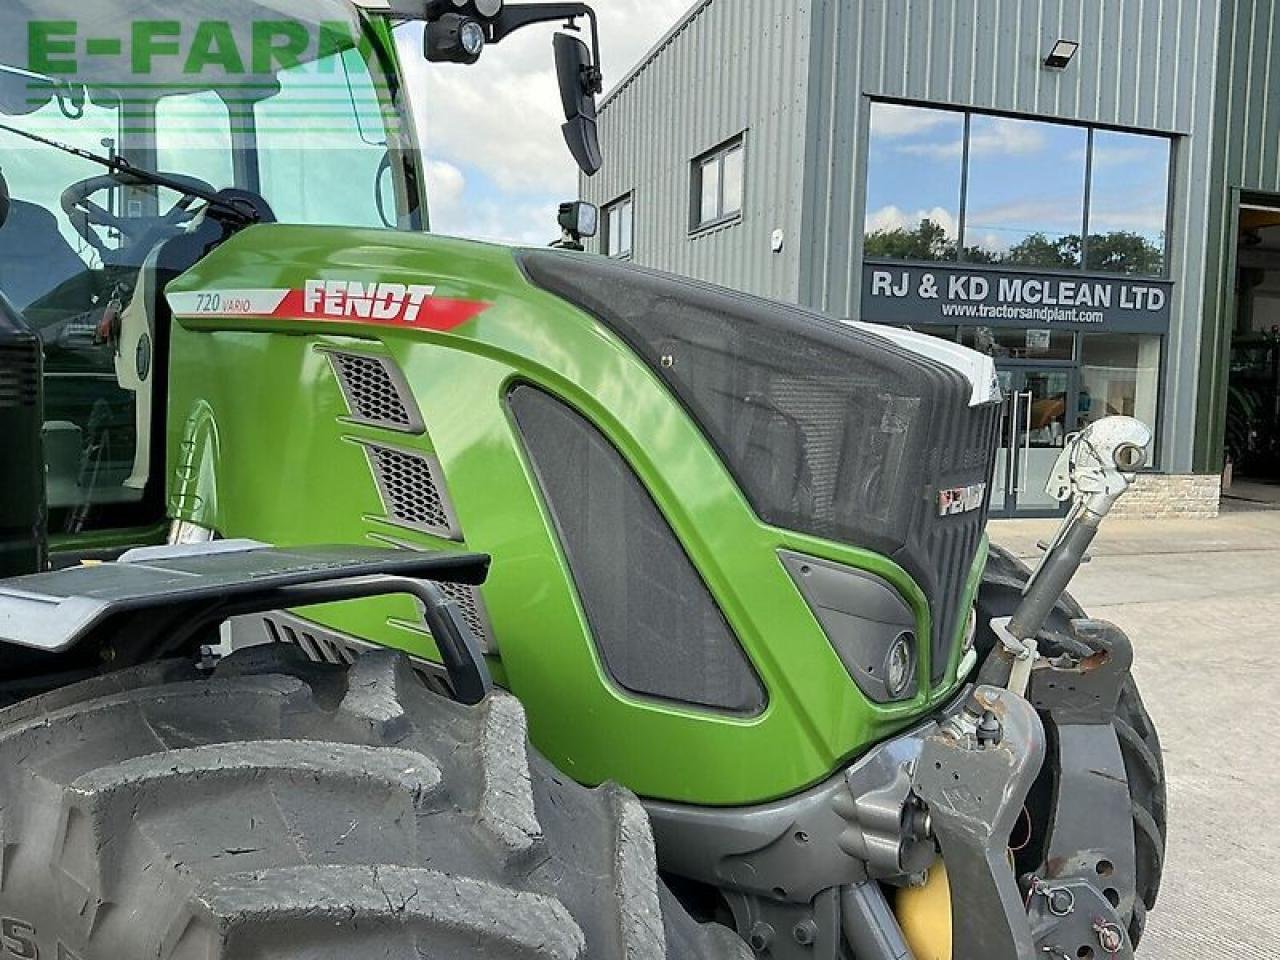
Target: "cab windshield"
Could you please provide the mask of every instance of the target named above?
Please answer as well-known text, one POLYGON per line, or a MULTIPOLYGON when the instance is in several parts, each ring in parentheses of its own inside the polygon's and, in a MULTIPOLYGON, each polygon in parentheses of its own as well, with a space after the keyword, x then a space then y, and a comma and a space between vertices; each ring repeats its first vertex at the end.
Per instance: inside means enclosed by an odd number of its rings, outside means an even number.
MULTIPOLYGON (((185 182, 206 193, 231 188, 253 194, 278 222, 423 230, 421 164, 412 119, 392 66, 389 35, 344 0, 113 0, 18 0, 0 39, 0 122, 185 182)), ((19 311, 45 342, 47 447, 52 531, 78 532, 90 512, 114 514, 122 526, 139 520, 127 507, 141 502, 151 488, 148 362, 127 356, 119 317, 148 312, 147 265, 160 246, 199 225, 203 199, 116 176, 92 162, 0 130, 0 165, 12 199, 9 218, 0 229, 0 308, 19 311)))

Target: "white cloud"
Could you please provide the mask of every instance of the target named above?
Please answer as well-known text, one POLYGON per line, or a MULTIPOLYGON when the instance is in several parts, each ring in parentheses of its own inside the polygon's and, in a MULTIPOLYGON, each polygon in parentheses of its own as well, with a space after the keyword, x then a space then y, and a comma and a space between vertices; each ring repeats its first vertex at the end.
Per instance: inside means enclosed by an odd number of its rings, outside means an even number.
POLYGON ((461 204, 466 188, 466 180, 461 170, 447 161, 427 161, 426 177, 429 197, 433 214, 437 212, 445 213, 456 210, 461 204))
POLYGON ((957 224, 954 215, 944 208, 938 207, 909 213, 893 205, 887 205, 867 214, 865 231, 870 232, 895 229, 914 230, 922 220, 928 219, 942 226, 948 238, 954 240, 957 232, 957 224))
MULTIPOLYGON (((436 190, 456 186, 444 166, 461 176, 462 169, 475 170, 499 191, 502 201, 489 195, 476 196, 477 184, 463 180, 463 198, 431 196, 433 229, 481 238, 545 243, 555 236, 556 203, 577 197, 578 172, 560 133, 562 119, 551 41, 556 25, 529 27, 484 52, 479 63, 471 66, 427 64, 421 56, 420 38, 404 38, 406 70, 410 77, 418 124, 431 165, 436 190)), ((616 84, 688 8, 690 0, 610 0, 597 5, 606 88, 616 84)))
POLYGON ((1166 229, 1166 210, 1163 202, 1157 201, 1140 205, 1123 203, 1109 204, 1095 202, 1090 208, 1090 228, 1092 232, 1107 231, 1126 231, 1157 235, 1166 229))
POLYGON ((1042 126, 1025 121, 993 117, 984 119, 981 125, 975 122, 970 137, 970 155, 1013 154, 1028 154, 1041 152, 1047 144, 1042 126))
POLYGON ((982 209, 974 209, 967 220, 974 229, 1013 229, 1031 232, 1080 232, 1082 216, 1081 201, 1079 197, 1060 199, 1020 199, 982 209))
POLYGON ((878 103, 873 106, 871 117, 871 130, 873 134, 886 139, 892 139, 910 136, 925 132, 945 123, 954 123, 958 114, 890 103, 878 103))
POLYGON ((950 158, 963 156, 963 139, 957 138, 944 141, 907 144, 900 145, 895 149, 900 153, 912 155, 939 158, 950 158))

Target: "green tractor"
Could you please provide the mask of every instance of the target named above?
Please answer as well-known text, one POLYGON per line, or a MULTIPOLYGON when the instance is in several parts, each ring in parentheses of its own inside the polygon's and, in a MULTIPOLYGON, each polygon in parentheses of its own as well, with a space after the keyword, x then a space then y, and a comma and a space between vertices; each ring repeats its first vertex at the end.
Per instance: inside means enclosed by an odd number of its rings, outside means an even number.
MULTIPOLYGON (((407 75, 417 60, 470 64, 513 31, 551 22, 570 153, 588 175, 601 165, 594 110, 602 79, 594 14, 582 3, 516 4, 493 0, 19 0, 8 5, 0 47, 0 485, 0 779, 0 957, 27 960, 409 958, 900 960, 1131 957, 1156 896, 1164 852, 1165 804, 1160 745, 1130 676, 1131 647, 1120 629, 1088 618, 1064 591, 1099 523, 1141 464, 1150 434, 1133 420, 1103 420, 1069 443, 1052 481, 1071 512, 1034 575, 984 535, 1001 400, 989 359, 906 331, 855 324, 580 252, 490 246, 431 235, 416 125, 431 95, 407 75)), ((591 230, 591 209, 568 205, 561 216, 569 243, 591 230)))

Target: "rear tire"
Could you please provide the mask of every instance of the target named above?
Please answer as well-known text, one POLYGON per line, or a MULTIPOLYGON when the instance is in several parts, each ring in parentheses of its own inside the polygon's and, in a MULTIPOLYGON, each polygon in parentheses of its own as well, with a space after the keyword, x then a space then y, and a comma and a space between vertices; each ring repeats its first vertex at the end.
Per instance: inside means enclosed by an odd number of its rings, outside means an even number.
POLYGON ((290 647, 246 649, 223 661, 208 678, 178 660, 137 668, 61 689, 0 711, 0 952, 23 959, 270 960, 552 958, 743 960, 751 953, 725 928, 697 925, 658 883, 649 823, 636 797, 614 785, 588 790, 565 778, 527 746, 524 713, 515 698, 497 693, 476 708, 461 706, 427 691, 400 656, 384 650, 366 654, 349 669, 312 664, 290 647))
MULTIPOLYGON (((1148 911, 1155 907, 1162 875, 1167 829, 1167 798, 1162 752, 1157 731, 1145 708, 1135 680, 1130 675, 1122 689, 1113 722, 1123 755, 1131 798, 1136 858, 1137 899, 1128 925, 1131 942, 1137 947, 1142 935, 1148 911)), ((1027 565, 1003 548, 992 544, 977 598, 977 649, 983 659, 997 643, 989 625, 991 618, 1011 616, 1020 601, 1022 588, 1031 573, 1027 565)), ((1043 630, 1041 640, 1044 649, 1071 647, 1069 621, 1087 617, 1083 609, 1069 593, 1063 593, 1043 630)), ((1048 783, 1048 796, 1052 796, 1053 784, 1048 783)))

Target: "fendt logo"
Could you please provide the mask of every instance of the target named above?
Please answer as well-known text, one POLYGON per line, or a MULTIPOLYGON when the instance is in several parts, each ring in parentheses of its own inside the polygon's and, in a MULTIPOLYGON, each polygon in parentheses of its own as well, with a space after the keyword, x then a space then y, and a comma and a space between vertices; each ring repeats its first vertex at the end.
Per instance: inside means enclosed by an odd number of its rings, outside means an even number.
POLYGON ((490 306, 490 302, 437 296, 434 285, 388 282, 370 282, 312 279, 305 281, 302 289, 240 289, 173 292, 167 295, 172 310, 177 317, 298 321, 320 321, 407 327, 440 332, 450 331, 478 315, 490 306))
POLYGON ((952 488, 939 491, 938 502, 938 515, 943 517, 968 513, 982 508, 986 498, 986 483, 979 483, 966 486, 952 488))
POLYGON ((331 317, 380 321, 397 321, 410 325, 417 321, 423 305, 435 292, 435 286, 391 283, 361 284, 357 282, 309 280, 305 284, 304 309, 308 315, 322 314, 331 317))

